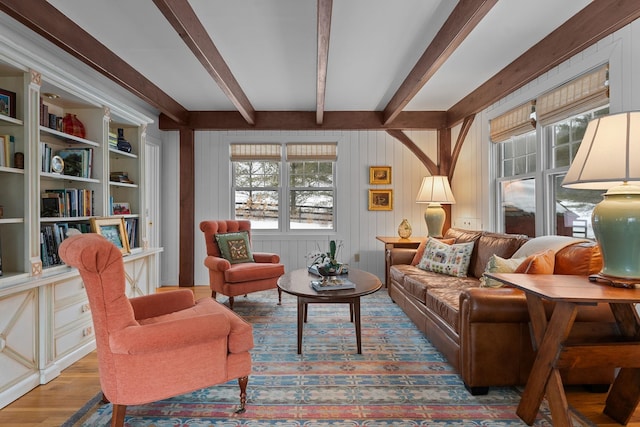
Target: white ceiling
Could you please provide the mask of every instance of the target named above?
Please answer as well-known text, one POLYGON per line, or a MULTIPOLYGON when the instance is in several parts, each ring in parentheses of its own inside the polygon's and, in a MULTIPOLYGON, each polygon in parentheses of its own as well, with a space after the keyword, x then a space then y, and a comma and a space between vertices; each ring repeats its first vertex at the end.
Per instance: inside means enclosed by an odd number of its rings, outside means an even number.
MULTIPOLYGON (((188 0, 253 106, 257 111, 314 111, 316 107, 317 10, 316 0, 188 0)), ((333 0, 333 6, 327 76, 325 111, 382 111, 456 5, 454 0, 333 0)), ((188 110, 236 110, 231 103, 151 0, 48 0, 51 4, 123 59, 188 110)), ((404 110, 447 110, 588 4, 590 0, 499 0, 479 25, 409 103, 404 110)))

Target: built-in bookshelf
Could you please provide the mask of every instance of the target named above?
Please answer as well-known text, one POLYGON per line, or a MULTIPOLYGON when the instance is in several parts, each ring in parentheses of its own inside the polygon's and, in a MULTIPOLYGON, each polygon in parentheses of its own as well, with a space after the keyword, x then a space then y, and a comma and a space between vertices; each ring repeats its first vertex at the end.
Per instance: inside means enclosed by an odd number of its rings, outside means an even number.
POLYGON ((158 282, 158 258, 161 248, 145 248, 144 169, 145 129, 150 120, 144 114, 117 103, 112 97, 34 57, 24 65, 9 55, 22 59, 30 57, 23 45, 17 52, 13 44, 5 45, 0 37, 0 323, 3 326, 0 336, 0 409, 37 385, 50 381, 65 368, 95 348, 91 316, 85 290, 77 270, 63 264, 58 256, 58 245, 72 234, 91 232, 91 219, 99 217, 121 217, 125 221, 131 252, 124 256, 127 295, 134 297, 152 292, 158 282), (127 144, 117 144, 118 128, 127 144), (115 133, 116 145, 109 143, 115 133))

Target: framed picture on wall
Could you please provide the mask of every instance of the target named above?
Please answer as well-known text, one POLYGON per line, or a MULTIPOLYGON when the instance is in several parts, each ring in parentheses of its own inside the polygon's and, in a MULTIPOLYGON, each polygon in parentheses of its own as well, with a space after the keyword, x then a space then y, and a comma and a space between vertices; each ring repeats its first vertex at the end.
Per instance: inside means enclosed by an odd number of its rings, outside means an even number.
POLYGON ((392 171, 391 166, 373 166, 369 168, 369 184, 374 185, 386 185, 391 184, 391 173, 392 171))
POLYGON ((370 189, 369 192, 369 198, 368 209, 374 211, 391 211, 393 207, 393 189, 374 190, 370 189))
POLYGON ((129 254, 130 250, 128 238, 126 231, 124 218, 118 218, 105 217, 101 218, 91 218, 91 231, 103 236, 117 247, 123 255, 129 254))
POLYGON ((16 118, 16 93, 4 89, 0 89, 0 114, 14 118, 16 118))

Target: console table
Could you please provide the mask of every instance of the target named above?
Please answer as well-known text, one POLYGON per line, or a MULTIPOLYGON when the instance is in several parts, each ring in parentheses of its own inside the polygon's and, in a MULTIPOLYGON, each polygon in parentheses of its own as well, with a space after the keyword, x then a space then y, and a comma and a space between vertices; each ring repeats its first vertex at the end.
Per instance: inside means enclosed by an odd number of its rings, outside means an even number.
POLYGON ((572 426, 567 402, 559 372, 560 368, 584 368, 608 366, 621 368, 609 392, 603 413, 622 424, 628 422, 640 400, 640 317, 633 304, 640 302, 640 289, 628 289, 612 287, 605 284, 591 282, 584 276, 489 273, 489 277, 525 291, 532 329, 534 345, 537 349, 537 355, 517 410, 518 416, 529 425, 533 424, 545 393, 550 407, 554 426, 572 426), (598 303, 609 303, 622 335, 616 342, 596 343, 567 342, 579 305, 594 305, 598 303), (555 301, 555 308, 548 322, 542 300, 555 301))
POLYGON ((389 279, 390 257, 391 249, 400 248, 417 249, 421 242, 425 238, 409 238, 391 237, 377 236, 376 239, 384 243, 385 253, 385 287, 389 287, 389 279))

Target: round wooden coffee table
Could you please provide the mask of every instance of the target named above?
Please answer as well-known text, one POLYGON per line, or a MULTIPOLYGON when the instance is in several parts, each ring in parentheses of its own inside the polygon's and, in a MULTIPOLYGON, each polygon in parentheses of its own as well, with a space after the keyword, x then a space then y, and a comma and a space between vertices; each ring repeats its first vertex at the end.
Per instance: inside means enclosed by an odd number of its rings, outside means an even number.
POLYGON ((362 354, 361 339, 360 297, 376 292, 382 287, 381 281, 373 274, 360 270, 350 268, 348 275, 344 276, 355 284, 355 289, 320 291, 315 291, 310 284, 312 280, 319 280, 317 276, 310 274, 305 268, 286 273, 278 279, 277 286, 283 291, 297 297, 297 314, 298 354, 302 354, 302 346, 303 326, 307 319, 307 305, 311 303, 346 303, 350 305, 351 319, 355 324, 355 328, 358 354, 362 354))

